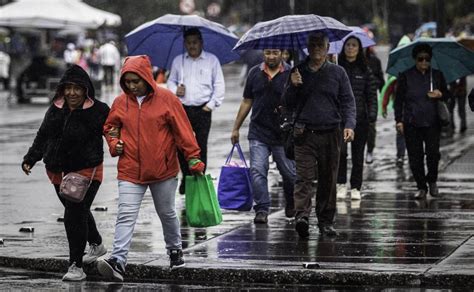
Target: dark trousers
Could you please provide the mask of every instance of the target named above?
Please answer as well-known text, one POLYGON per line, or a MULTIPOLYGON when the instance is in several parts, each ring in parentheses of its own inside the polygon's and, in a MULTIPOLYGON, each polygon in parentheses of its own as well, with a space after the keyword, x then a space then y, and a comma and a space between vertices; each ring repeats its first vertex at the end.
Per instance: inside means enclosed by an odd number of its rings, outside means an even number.
POLYGON ((459 96, 453 96, 448 104, 450 113, 451 115, 451 128, 455 130, 454 117, 454 108, 457 101, 458 107, 458 113, 460 120, 460 129, 465 129, 466 127, 466 95, 463 95, 459 96))
POLYGON ((410 167, 418 189, 422 189, 427 190, 427 183, 436 182, 438 175, 438 166, 440 158, 440 127, 423 127, 417 128, 406 124, 404 128, 405 139, 408 155, 410 167), (428 172, 425 176, 425 166, 424 159, 426 153, 426 163, 428 172))
MULTIPOLYGON (((198 144, 201 150, 200 154, 201 158, 200 158, 207 166, 207 145, 211 124, 212 112, 207 112, 202 109, 202 106, 196 107, 192 106, 184 106, 185 110, 194 132, 198 144)), ((182 173, 183 173, 183 183, 186 175, 190 175, 188 164, 182 152, 178 150, 178 156, 182 173)))
POLYGON ((69 263, 70 265, 75 262, 77 267, 82 267, 82 259, 87 242, 95 244, 102 244, 102 239, 97 229, 95 221, 90 209, 101 183, 93 180, 82 202, 78 203, 71 202, 59 196, 59 185, 54 185, 57 194, 61 202, 65 208, 64 217, 64 221, 69 247, 69 263))
POLYGON ((330 130, 332 131, 318 132, 305 131, 304 141, 301 146, 295 145, 296 178, 294 195, 295 209, 297 213, 296 217, 309 217, 311 210, 312 204, 311 200, 313 195, 312 182, 316 179, 315 170, 317 166, 318 180, 316 195, 316 213, 318 220, 320 226, 333 224, 336 207, 336 182, 342 139, 342 133, 340 129, 330 130))
POLYGON ((375 147, 376 137, 376 122, 372 122, 374 123, 369 123, 368 133, 367 138, 367 151, 368 153, 372 153, 375 147))
POLYGON ((112 66, 107 65, 103 65, 104 75, 104 79, 106 87, 108 85, 113 85, 114 79, 114 68, 115 68, 112 64, 112 66))
POLYGON ((9 83, 10 85, 10 79, 8 78, 0 78, 3 84, 3 90, 5 90, 5 91, 10 89, 9 83))
POLYGON ((399 158, 404 158, 406 149, 405 139, 404 135, 400 133, 397 130, 396 137, 396 142, 397 152, 396 157, 399 158))
MULTIPOLYGON (((364 155, 365 145, 367 141, 369 129, 370 128, 368 123, 361 122, 357 122, 357 127, 356 125, 355 132, 354 141, 351 142, 351 153, 352 163, 351 176, 350 181, 351 189, 356 189, 360 190, 361 188, 363 177, 364 155)), ((348 143, 342 143, 338 174, 337 181, 338 184, 345 184, 347 181, 347 167, 348 143)))

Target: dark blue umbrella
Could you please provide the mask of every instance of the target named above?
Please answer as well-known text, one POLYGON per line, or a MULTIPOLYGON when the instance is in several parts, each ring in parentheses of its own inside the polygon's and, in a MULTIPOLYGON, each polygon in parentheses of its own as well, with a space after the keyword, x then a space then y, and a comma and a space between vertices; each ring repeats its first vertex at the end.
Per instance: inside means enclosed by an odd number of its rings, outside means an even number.
POLYGON ((325 32, 328 36, 330 42, 340 40, 346 35, 352 31, 351 29, 342 23, 330 17, 325 17, 312 14, 307 15, 290 15, 281 17, 270 21, 260 22, 255 25, 246 33, 242 37, 234 48, 234 50, 259 49, 265 49, 269 48, 301 50, 307 47, 307 38, 310 33, 315 32, 325 32))
POLYGON ((240 55, 231 50, 238 41, 238 37, 221 24, 207 20, 196 15, 178 15, 168 14, 146 23, 138 27, 126 35, 125 39, 127 46, 129 55, 140 55, 144 54, 150 57, 153 65, 162 68, 170 69, 172 61, 176 56, 185 52, 183 34, 185 29, 191 27, 197 27, 201 32, 203 39, 203 49, 216 55, 222 65, 239 59, 240 55))

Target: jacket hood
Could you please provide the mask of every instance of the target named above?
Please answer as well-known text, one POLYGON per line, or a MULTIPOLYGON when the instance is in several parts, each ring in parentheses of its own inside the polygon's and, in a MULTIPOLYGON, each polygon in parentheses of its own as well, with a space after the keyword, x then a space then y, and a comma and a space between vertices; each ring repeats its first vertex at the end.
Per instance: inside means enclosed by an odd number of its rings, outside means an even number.
POLYGON ((130 56, 126 58, 123 65, 121 70, 120 85, 122 89, 127 95, 131 94, 125 85, 123 80, 124 74, 128 72, 135 73, 147 82, 153 92, 156 92, 156 84, 153 77, 152 70, 151 62, 149 57, 145 55, 138 55, 136 56, 130 56))
POLYGON ((89 99, 95 100, 95 91, 91 80, 87 72, 81 67, 77 65, 73 65, 67 69, 61 79, 56 89, 56 92, 53 100, 63 97, 63 91, 65 84, 70 83, 78 84, 86 89, 86 94, 89 99))

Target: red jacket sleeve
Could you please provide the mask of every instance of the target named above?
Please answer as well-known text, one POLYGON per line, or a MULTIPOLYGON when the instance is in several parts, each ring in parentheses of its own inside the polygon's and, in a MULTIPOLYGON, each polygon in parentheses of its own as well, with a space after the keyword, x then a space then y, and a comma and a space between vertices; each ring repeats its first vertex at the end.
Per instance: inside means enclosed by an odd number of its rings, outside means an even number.
POLYGON ((108 134, 111 128, 115 127, 116 128, 121 128, 121 121, 118 112, 117 108, 119 107, 119 100, 117 97, 112 105, 112 106, 106 121, 105 122, 103 129, 103 133, 106 139, 109 149, 109 151, 112 157, 118 156, 118 154, 115 150, 116 144, 118 143, 119 139, 117 138, 113 138, 108 134))
POLYGON ((181 103, 175 96, 170 98, 170 111, 169 120, 173 134, 175 140, 178 148, 183 152, 186 160, 188 161, 192 158, 200 158, 200 148, 195 137, 192 127, 181 103))

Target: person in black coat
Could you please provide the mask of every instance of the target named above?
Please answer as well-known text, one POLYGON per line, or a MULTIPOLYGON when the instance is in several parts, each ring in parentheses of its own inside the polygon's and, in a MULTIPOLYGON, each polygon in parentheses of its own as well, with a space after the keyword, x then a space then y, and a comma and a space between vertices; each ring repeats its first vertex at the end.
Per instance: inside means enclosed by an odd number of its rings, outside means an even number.
MULTIPOLYGON (((365 54, 367 61, 367 63, 375 79, 376 88, 380 93, 385 83, 384 75, 380 59, 375 55, 373 46, 365 49, 365 54)), ((376 123, 375 121, 369 124, 369 130, 367 142, 367 151, 365 163, 370 164, 373 162, 373 151, 376 145, 376 123)))
MULTIPOLYGON (((351 200, 361 200, 360 192, 362 184, 365 145, 367 141, 369 129, 369 124, 375 122, 377 117, 377 106, 376 83, 370 68, 368 67, 360 40, 354 36, 350 36, 344 43, 343 49, 339 57, 339 65, 345 69, 349 78, 355 99, 356 107, 356 124, 354 141, 351 144, 352 166, 350 182, 351 188, 351 200)), ((337 199, 344 199, 347 193, 346 185, 347 179, 347 144, 343 144, 341 151, 337 183, 337 199)))
POLYGON ((87 73, 79 66, 73 64, 64 74, 61 79, 52 102, 47 111, 31 147, 23 158, 22 169, 28 176, 36 162, 43 160, 47 174, 61 202, 65 206, 64 217, 64 223, 69 244, 69 269, 62 279, 70 281, 80 281, 86 278, 81 265, 93 262, 100 256, 107 253, 97 228, 90 207, 96 195, 102 180, 103 166, 103 148, 102 129, 109 112, 109 106, 95 99, 95 92, 91 81, 87 73), (59 189, 63 175, 70 172, 75 172, 91 178, 92 182, 82 202, 76 203, 66 200, 59 195, 59 189), (87 241, 90 245, 89 253, 83 256, 87 241))
POLYGON ((412 56, 415 60, 415 66, 401 73, 397 79, 398 83, 397 94, 394 106, 395 111, 396 129, 405 136, 406 144, 409 160, 410 167, 417 185, 418 191, 414 198, 418 199, 422 199, 426 197, 428 189, 431 196, 435 197, 439 195, 437 183, 438 171, 438 166, 440 158, 440 137, 441 127, 438 115, 437 107, 437 103, 449 100, 450 96, 443 74, 439 71, 431 68, 430 64, 432 56, 432 48, 427 44, 418 44, 413 48, 412 56), (425 175, 425 153, 428 172, 425 175))

